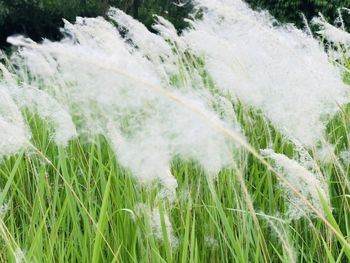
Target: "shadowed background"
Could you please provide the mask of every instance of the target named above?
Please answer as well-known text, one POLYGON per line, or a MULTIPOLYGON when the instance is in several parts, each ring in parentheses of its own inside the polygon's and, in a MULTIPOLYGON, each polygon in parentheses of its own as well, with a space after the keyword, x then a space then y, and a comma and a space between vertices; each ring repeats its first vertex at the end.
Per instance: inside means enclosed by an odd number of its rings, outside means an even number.
MULTIPOLYGON (((31 38, 36 41, 46 38, 56 40, 60 38, 59 28, 63 25, 62 17, 70 21, 74 21, 76 16, 85 16, 92 17, 104 15, 109 6, 114 6, 124 11, 140 21, 150 28, 153 22, 153 14, 157 14, 166 18, 172 22, 178 30, 182 30, 186 25, 183 19, 188 16, 192 9, 191 0, 58 0, 0 0, 0 47, 7 47, 6 38, 14 34, 23 34, 31 38)), ((350 0, 337 0, 333 1, 315 0, 246 0, 250 5, 257 9, 268 9, 272 15, 283 22, 291 22, 300 27, 304 24, 301 15, 302 12, 309 20, 321 11, 332 24, 338 15, 337 7, 341 6, 346 7, 350 7, 350 0)), ((348 20, 347 12, 343 12, 344 19, 348 20)))

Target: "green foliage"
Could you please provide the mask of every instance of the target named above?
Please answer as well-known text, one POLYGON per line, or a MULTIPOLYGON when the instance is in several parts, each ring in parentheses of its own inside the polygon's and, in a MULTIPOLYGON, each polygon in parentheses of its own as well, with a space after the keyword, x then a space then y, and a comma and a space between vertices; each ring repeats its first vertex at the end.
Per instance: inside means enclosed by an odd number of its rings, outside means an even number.
MULTIPOLYGON (((121 9, 142 22, 150 29, 154 21, 154 14, 161 15, 173 23, 178 30, 182 30, 186 25, 184 18, 188 16, 192 9, 191 0, 184 4, 177 4, 185 1, 173 0, 0 0, 0 46, 4 46, 7 36, 15 34, 25 34, 37 41, 44 37, 51 39, 59 39, 60 35, 59 28, 63 25, 62 18, 72 21, 78 16, 95 16, 104 15, 109 6, 114 6, 121 9)), ((333 22, 337 15, 337 7, 350 7, 350 0, 338 0, 334 1, 318 0, 245 0, 253 7, 259 9, 266 9, 281 22, 293 22, 298 26, 303 26, 303 22, 300 14, 303 13, 309 19, 321 12, 332 22, 333 22)), ((344 16, 345 20, 350 22, 350 18, 344 11, 344 16)))
POLYGON ((54 39, 59 38, 59 27, 63 25, 62 17, 72 21, 77 15, 88 16, 96 16, 104 13, 108 6, 107 0, 62 0, 58 1, 54 0, 0 0, 0 43, 3 45, 9 35, 20 33, 21 34, 25 34, 31 37, 35 40, 39 40, 43 37, 54 39))
POLYGON ((63 24, 62 17, 73 22, 76 16, 87 16, 92 17, 104 15, 109 6, 114 6, 123 10, 143 22, 146 26, 151 27, 154 20, 153 14, 158 14, 168 19, 179 29, 184 28, 185 24, 183 18, 191 11, 191 5, 188 4, 183 7, 174 4, 172 0, 58 0, 0 0, 0 46, 4 46, 7 36, 15 34, 25 34, 37 41, 44 37, 51 39, 59 39, 60 35, 59 29, 63 24))
POLYGON ((180 30, 187 26, 183 19, 188 16, 192 9, 191 1, 187 1, 187 3, 183 5, 177 4, 176 3, 181 1, 171 0, 111 0, 110 3, 130 14, 137 19, 143 22, 146 26, 150 28, 154 21, 153 14, 160 15, 172 22, 176 28, 180 30))
POLYGON ((333 23, 338 14, 337 9, 343 7, 350 7, 350 0, 336 0, 332 1, 322 0, 245 0, 252 6, 259 9, 266 9, 270 11, 270 13, 280 21, 285 22, 290 22, 296 24, 298 27, 303 25, 301 14, 302 12, 310 20, 320 12, 333 23))
MULTIPOLYGON (((251 155, 247 158, 248 163, 238 165, 250 167, 244 171, 244 182, 253 202, 255 210, 251 211, 243 194, 237 171, 228 168, 223 170, 215 181, 209 180, 197 164, 174 159, 171 170, 178 182, 177 198, 174 204, 170 205, 158 197, 161 193, 157 184, 141 187, 130 174, 117 163, 117 157, 104 137, 96 137, 94 142, 86 143, 83 137, 75 139, 64 149, 52 143, 49 125, 36 116, 28 113, 26 117, 32 132, 33 151, 2 159, 0 163, 0 262, 19 262, 20 250, 24 252, 25 262, 286 262, 291 262, 287 249, 296 251, 297 262, 349 262, 346 244, 342 242, 317 217, 309 217, 296 221, 284 220, 287 208, 283 192, 272 172, 251 155), (153 232, 150 214, 140 204, 158 211, 162 227, 161 238, 153 232), (178 239, 177 247, 171 247, 169 237, 164 229, 164 213, 169 216, 175 235, 178 239), (282 239, 278 232, 282 232, 291 242, 282 239), (254 223, 253 215, 257 217, 258 224, 254 223)), ((350 236, 348 175, 350 170, 339 172, 336 159, 332 164, 320 164, 321 173, 328 175, 332 209, 324 202, 325 215, 330 224, 342 235, 350 236)), ((256 149, 270 147, 293 157, 294 147, 258 113, 239 104, 235 106, 238 121, 252 146, 256 149)), ((350 113, 347 106, 331 122, 327 130, 328 140, 336 142, 342 140, 344 145, 336 150, 336 154, 350 146, 347 137, 350 113)))

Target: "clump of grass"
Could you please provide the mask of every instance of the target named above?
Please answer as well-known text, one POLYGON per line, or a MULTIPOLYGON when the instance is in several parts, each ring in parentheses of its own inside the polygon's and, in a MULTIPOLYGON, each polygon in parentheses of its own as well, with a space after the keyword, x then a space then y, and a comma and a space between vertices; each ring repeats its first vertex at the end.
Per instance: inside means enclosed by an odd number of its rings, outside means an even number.
MULTIPOLYGON (((246 262, 256 258, 263 259, 263 252, 269 260, 288 262, 291 251, 296 251, 296 257, 307 262, 313 260, 324 261, 346 259, 345 248, 319 218, 307 216, 298 220, 283 219, 283 232, 279 226, 281 222, 280 215, 286 215, 289 209, 283 191, 271 173, 255 158, 249 157, 245 175, 246 185, 254 204, 255 210, 265 212, 254 212, 259 221, 260 229, 257 228, 240 187, 236 171, 232 169, 224 169, 214 182, 207 178, 198 164, 174 159, 171 170, 178 182, 177 194, 174 203, 167 203, 158 198, 161 189, 156 184, 152 187, 144 187, 136 182, 128 171, 120 167, 111 146, 103 137, 97 137, 93 143, 81 143, 82 138, 75 139, 65 148, 56 145, 51 138, 48 124, 31 114, 25 114, 33 134, 33 144, 37 149, 2 160, 0 167, 2 178, 1 206, 7 205, 1 217, 2 258, 8 260, 14 259, 17 251, 22 251, 27 261, 99 261, 137 261, 141 259, 148 261, 199 262, 211 260, 246 262), (140 212, 140 203, 159 214, 160 231, 155 232, 151 216, 143 216, 140 212), (172 227, 172 234, 178 240, 175 247, 167 229, 170 222, 172 227), (208 248, 208 237, 215 239, 217 243, 208 248), (277 234, 271 224, 281 231, 277 234), (262 249, 262 242, 265 242, 265 253, 262 249), (282 233, 284 243, 279 239, 282 233)), ((335 165, 320 166, 330 176, 329 187, 332 213, 328 219, 340 233, 347 236, 348 190, 341 182, 335 165)), ((278 140, 272 145, 276 149, 285 149, 287 154, 290 146, 271 135, 278 140)), ((253 125, 244 122, 246 131, 253 131, 256 125, 267 126, 263 120, 253 125)), ((262 147, 271 134, 260 132, 262 147)), ((344 123, 338 121, 335 131, 344 123)))
POLYGON ((21 47, 7 62, 11 74, 2 65, 3 77, 1 87, 17 118, 4 119, 6 125, 18 125, 24 138, 11 154, 5 154, 0 164, 0 259, 4 261, 51 262, 233 262, 293 262, 298 261, 337 262, 350 259, 348 204, 349 191, 348 168, 344 152, 348 149, 347 127, 348 119, 347 106, 334 102, 346 90, 335 65, 331 64, 317 41, 292 28, 272 27, 270 17, 252 11, 239 1, 219 0, 214 6, 210 0, 199 3, 204 12, 202 20, 192 21, 192 29, 179 37, 169 22, 160 17, 154 28, 160 33, 155 35, 119 10, 111 9, 109 16, 122 32, 121 37, 112 24, 101 18, 78 18, 75 24, 66 23, 64 30, 67 36, 63 41, 38 44, 22 37, 11 38, 10 42, 21 47), (300 67, 279 61, 281 54, 292 58, 300 67), (318 78, 310 78, 314 73, 315 60, 324 74, 318 78), (223 49, 235 40, 242 41, 239 49, 223 49), (250 27, 245 36, 235 30, 239 26, 250 27), (302 209, 302 214, 291 213, 291 203, 302 209), (270 163, 258 152, 262 149, 271 149, 263 152, 274 161, 270 163), (314 95, 311 103, 294 105, 298 98, 307 103, 312 99, 304 94, 314 95), (335 113, 335 106, 340 111, 330 122, 328 117, 335 113), (206 43, 199 41, 198 35, 208 36, 206 43), (335 93, 329 97, 330 84, 334 84, 335 93), (300 47, 300 42, 307 46, 307 52, 300 47), (261 78, 268 70, 270 78, 261 78), (309 116, 300 115, 306 108, 309 116), (288 109, 285 116, 279 109, 288 109), (322 157, 327 146, 327 158, 322 157), (263 63, 255 63, 256 57, 263 63))

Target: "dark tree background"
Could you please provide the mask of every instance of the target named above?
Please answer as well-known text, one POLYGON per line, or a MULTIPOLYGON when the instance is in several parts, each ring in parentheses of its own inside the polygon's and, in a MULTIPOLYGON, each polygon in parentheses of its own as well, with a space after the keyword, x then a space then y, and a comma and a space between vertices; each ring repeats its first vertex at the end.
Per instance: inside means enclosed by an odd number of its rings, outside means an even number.
MULTIPOLYGON (((6 47, 6 39, 9 35, 18 34, 24 34, 39 42, 43 37, 56 40, 60 38, 59 28, 63 25, 62 18, 72 21, 78 16, 95 16, 104 15, 109 6, 113 6, 118 7, 150 27, 153 22, 153 14, 158 14, 170 20, 176 27, 179 30, 183 29, 186 25, 183 19, 188 16, 192 9, 191 2, 183 6, 173 4, 180 0, 0 0, 0 47, 6 47)), ((330 1, 326 0, 247 0, 247 2, 257 9, 267 9, 278 19, 283 22, 290 22, 294 23, 298 26, 302 26, 301 12, 305 14, 309 20, 321 11, 332 23, 337 15, 337 7, 350 7, 350 0, 334 0, 330 1)))
POLYGON ((191 11, 191 4, 181 6, 174 4, 174 0, 0 0, 0 47, 6 46, 6 40, 9 35, 18 34, 24 34, 39 42, 43 37, 55 40, 60 38, 59 27, 63 26, 62 17, 70 21, 74 21, 76 16, 86 16, 88 17, 103 16, 110 6, 114 6, 119 8, 143 22, 146 26, 151 27, 153 20, 153 14, 158 14, 168 19, 180 30, 185 27, 184 19, 191 11))
POLYGON ((108 2, 105 0, 27 0, 0 0, 0 45, 5 45, 7 36, 14 34, 24 34, 36 40, 39 40, 43 37, 54 39, 58 39, 60 35, 59 31, 59 27, 63 25, 62 18, 73 20, 77 15, 92 16, 103 14, 108 6, 108 2))
MULTIPOLYGON (((308 20, 312 19, 315 16, 320 12, 329 20, 329 22, 333 23, 338 15, 337 9, 341 7, 350 8, 350 0, 245 0, 253 7, 257 9, 269 10, 272 15, 282 22, 288 22, 293 23, 299 27, 303 26, 303 20, 301 17, 301 12, 305 15, 308 20)), ((349 12, 342 12, 345 21, 349 21, 349 12)))

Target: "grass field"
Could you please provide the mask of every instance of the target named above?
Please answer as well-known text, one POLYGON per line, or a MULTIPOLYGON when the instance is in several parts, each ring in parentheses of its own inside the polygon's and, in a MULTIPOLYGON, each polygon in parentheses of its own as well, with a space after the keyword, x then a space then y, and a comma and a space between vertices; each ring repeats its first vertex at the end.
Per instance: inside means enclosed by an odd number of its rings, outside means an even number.
MULTIPOLYGON (((64 30, 66 37, 60 42, 44 41, 41 45, 17 35, 8 41, 19 48, 8 57, 1 55, 0 106, 0 129, 0 153, 4 155, 0 163, 0 262, 278 262, 350 262, 350 148, 349 141, 350 107, 346 95, 350 64, 347 59, 346 46, 326 43, 329 57, 314 38, 292 27, 275 27, 271 18, 264 13, 253 12, 241 1, 216 1, 203 1, 204 16, 192 22, 194 26, 179 37, 171 24, 159 18, 155 28, 160 34, 154 35, 142 25, 117 9, 110 9, 108 21, 101 18, 79 18, 75 24, 66 23, 64 30)), ((335 28, 321 20, 325 36, 335 28)), ((347 39, 347 32, 341 32, 341 39, 347 39)))
MULTIPOLYGON (((328 164, 319 163, 321 171, 326 174, 330 192, 331 208, 325 205, 325 217, 332 229, 316 216, 307 216, 299 220, 289 220, 286 216, 288 203, 275 175, 250 154, 241 155, 248 159, 237 165, 237 170, 226 169, 214 180, 208 179, 195 163, 178 160, 173 160, 172 171, 178 182, 176 201, 172 204, 159 198, 157 186, 141 187, 130 174, 119 166, 113 152, 103 137, 96 138, 95 143, 87 143, 82 139, 73 140, 66 149, 51 143, 47 124, 35 116, 27 114, 33 135, 33 149, 3 160, 0 167, 2 192, 0 196, 1 212, 0 232, 2 237, 1 248, 1 261, 18 262, 22 259, 26 262, 265 262, 346 262, 350 255, 349 243, 344 243, 350 233, 349 210, 348 168, 335 161, 328 164), (251 196, 249 201, 242 190, 240 176, 244 177, 245 186, 251 196), (173 227, 171 232, 168 228, 167 215, 173 227), (250 200, 254 206, 254 212, 250 206, 250 200)), ((264 149, 271 141, 275 150, 291 157, 296 154, 294 147, 269 125, 260 114, 237 106, 238 118, 251 144, 257 149, 264 149)), ((348 144, 346 133, 349 117, 348 112, 344 111, 329 124, 328 134, 330 140, 347 150, 348 144)), ((341 147, 334 152, 341 152, 341 147)))

